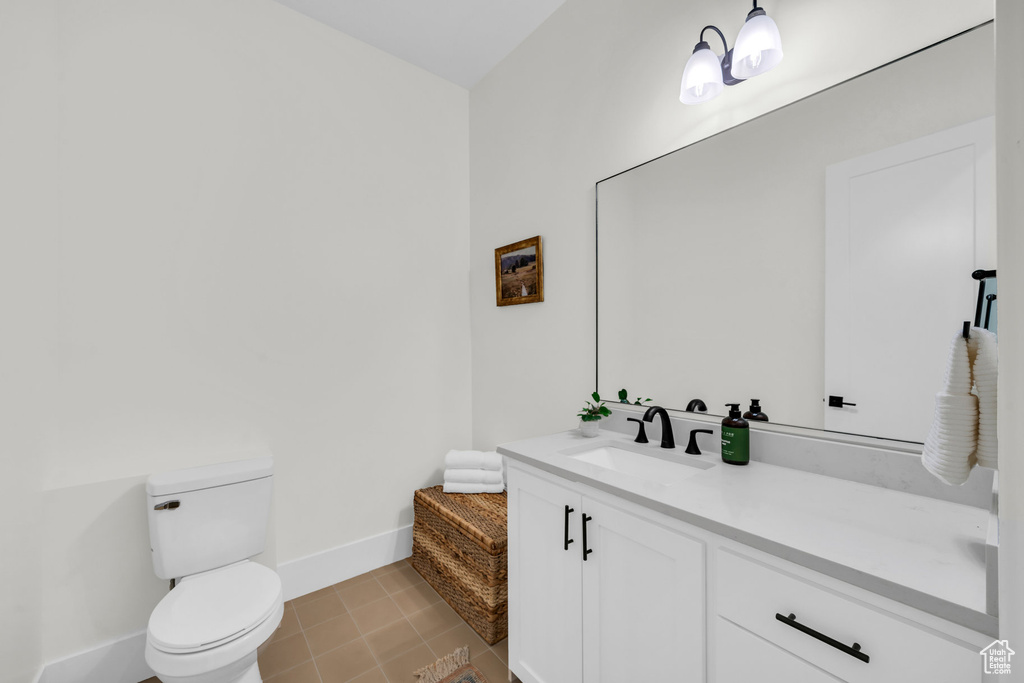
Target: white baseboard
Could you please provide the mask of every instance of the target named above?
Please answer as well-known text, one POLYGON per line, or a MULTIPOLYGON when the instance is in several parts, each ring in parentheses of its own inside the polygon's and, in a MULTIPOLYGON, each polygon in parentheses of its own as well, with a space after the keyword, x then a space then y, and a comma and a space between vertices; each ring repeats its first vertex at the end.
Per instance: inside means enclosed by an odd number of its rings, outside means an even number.
POLYGON ((91 650, 47 664, 39 676, 37 683, 137 683, 155 675, 144 660, 144 653, 147 632, 143 631, 91 650))
MULTIPOLYGON (((279 565, 278 572, 282 580, 284 599, 289 600, 411 556, 412 538, 412 525, 400 528, 279 565)), ((147 632, 143 631, 67 658, 47 664, 37 676, 35 683, 137 683, 155 675, 143 659, 147 632)))
POLYGON ((412 524, 403 527, 279 565, 278 570, 283 585, 284 599, 289 600, 411 556, 412 549, 412 524))

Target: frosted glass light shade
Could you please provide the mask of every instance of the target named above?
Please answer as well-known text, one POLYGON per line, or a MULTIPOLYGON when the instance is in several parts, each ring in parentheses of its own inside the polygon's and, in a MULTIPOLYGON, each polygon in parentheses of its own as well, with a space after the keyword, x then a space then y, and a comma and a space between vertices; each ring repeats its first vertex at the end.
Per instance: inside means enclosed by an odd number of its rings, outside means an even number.
POLYGON ((694 50, 684 69, 681 84, 680 101, 685 104, 696 104, 708 101, 719 95, 724 88, 721 63, 717 55, 709 48, 694 50))
POLYGON ((736 78, 747 79, 765 73, 779 64, 783 57, 780 34, 774 21, 760 10, 754 10, 761 13, 749 16, 736 39, 731 72, 736 78))

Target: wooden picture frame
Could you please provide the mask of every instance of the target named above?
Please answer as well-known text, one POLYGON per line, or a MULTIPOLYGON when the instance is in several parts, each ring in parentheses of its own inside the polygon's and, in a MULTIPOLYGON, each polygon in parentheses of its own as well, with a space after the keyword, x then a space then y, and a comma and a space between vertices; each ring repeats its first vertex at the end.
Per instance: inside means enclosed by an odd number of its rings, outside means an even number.
POLYGON ((496 302, 498 306, 543 302, 544 298, 543 258, 541 236, 537 236, 495 249, 496 302))

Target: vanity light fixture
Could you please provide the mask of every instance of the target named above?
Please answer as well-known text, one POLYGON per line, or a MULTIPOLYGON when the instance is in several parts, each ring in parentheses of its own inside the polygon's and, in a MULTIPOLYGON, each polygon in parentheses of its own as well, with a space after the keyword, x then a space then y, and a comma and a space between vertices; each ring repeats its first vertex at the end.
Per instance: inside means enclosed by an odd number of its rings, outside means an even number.
POLYGON ((738 35, 733 49, 729 48, 723 33, 713 25, 706 26, 701 32, 699 40, 684 69, 681 85, 680 101, 685 104, 697 104, 711 100, 721 92, 725 85, 733 85, 766 72, 775 67, 783 58, 780 35, 776 24, 754 0, 752 9, 738 35), (720 37, 726 52, 719 58, 711 49, 709 43, 704 40, 704 33, 708 30, 714 30, 720 37))

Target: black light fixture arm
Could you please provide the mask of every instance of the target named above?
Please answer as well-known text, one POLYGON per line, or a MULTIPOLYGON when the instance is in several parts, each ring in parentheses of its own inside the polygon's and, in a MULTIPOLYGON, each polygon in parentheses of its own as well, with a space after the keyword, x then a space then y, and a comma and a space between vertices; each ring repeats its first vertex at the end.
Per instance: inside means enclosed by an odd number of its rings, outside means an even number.
POLYGON ((712 25, 708 25, 701 31, 700 36, 700 43, 702 43, 708 47, 710 47, 707 43, 704 38, 704 34, 708 29, 715 31, 720 37, 722 41, 724 47, 724 51, 727 53, 729 49, 726 39, 723 33, 716 26, 712 25))
POLYGON ((694 52, 704 49, 710 50, 710 46, 704 39, 705 31, 712 30, 717 33, 720 37, 724 47, 724 52, 721 60, 723 79, 724 85, 731 86, 740 83, 744 79, 738 79, 732 76, 731 70, 732 60, 732 49, 729 48, 725 37, 721 30, 713 25, 708 25, 701 31, 700 38, 700 42, 694 47, 694 52))

